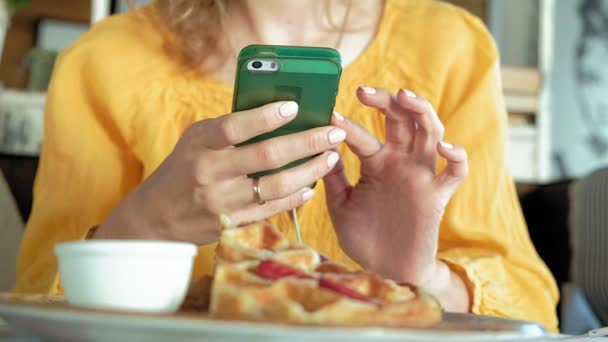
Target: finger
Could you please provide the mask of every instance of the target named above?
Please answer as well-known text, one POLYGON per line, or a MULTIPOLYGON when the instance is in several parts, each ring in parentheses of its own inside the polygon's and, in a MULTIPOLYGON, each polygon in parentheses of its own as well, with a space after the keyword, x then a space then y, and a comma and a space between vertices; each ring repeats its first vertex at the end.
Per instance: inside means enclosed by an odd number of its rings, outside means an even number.
POLYGON ((328 151, 300 165, 263 177, 259 178, 260 196, 263 201, 267 201, 279 199, 287 196, 299 190, 300 189, 316 182, 330 172, 339 159, 339 153, 332 151, 328 151))
POLYGON ((262 205, 257 204, 251 204, 242 209, 235 212, 230 216, 232 221, 234 221, 237 226, 266 219, 282 212, 291 210, 291 209, 299 207, 311 199, 314 195, 314 190, 308 188, 304 188, 297 192, 286 197, 277 200, 269 201, 262 205))
POLYGON ((339 113, 335 112, 332 116, 331 124, 342 129, 346 132, 346 142, 351 151, 361 158, 367 158, 376 154, 382 147, 382 143, 377 138, 362 127, 354 122, 347 119, 339 113))
POLYGON ((386 117, 385 121, 386 129, 386 140, 387 144, 394 144, 400 149, 408 151, 411 149, 411 145, 414 138, 415 130, 415 126, 413 118, 402 108, 394 96, 384 89, 367 87, 359 87, 357 91, 357 95, 360 101, 365 105, 379 109, 386 117))
POLYGON ((437 151, 441 156, 447 160, 447 165, 443 171, 437 176, 435 181, 438 188, 438 192, 446 199, 450 199, 468 173, 468 163, 466 151, 463 147, 455 146, 445 142, 441 142, 436 145, 437 151))
MULTIPOLYGON (((339 153, 332 151, 328 151, 300 165, 275 173, 258 178, 258 192, 261 200, 267 202, 287 197, 303 188, 313 184, 327 174, 335 165, 339 158, 339 153)), ((258 199, 255 194, 253 188, 254 179, 240 176, 237 180, 225 182, 231 185, 221 190, 225 194, 226 198, 224 199, 225 207, 231 210, 237 210, 251 204, 258 204, 258 199)))
POLYGON ((444 127, 431 104, 423 98, 417 96, 412 92, 401 89, 398 93, 397 98, 400 105, 405 108, 415 121, 418 127, 415 136, 413 146, 413 152, 417 154, 430 168, 435 168, 437 159, 436 144, 441 141, 444 135, 444 127))
POLYGON ((224 115, 217 118, 201 121, 197 123, 193 126, 194 132, 201 142, 204 147, 212 149, 221 149, 241 143, 261 134, 272 131, 277 128, 286 124, 296 117, 298 110, 298 103, 291 101, 273 103, 249 110, 224 115))
POLYGON ((257 143, 240 147, 237 150, 227 151, 231 154, 229 158, 222 159, 223 164, 218 167, 226 178, 279 168, 289 163, 306 157, 313 156, 331 149, 346 139, 347 134, 343 129, 331 126, 315 128, 302 132, 282 136, 270 139, 257 143))
POLYGON ((325 188, 327 201, 327 205, 332 209, 336 209, 342 207, 343 203, 347 200, 352 190, 352 186, 348 180, 344 172, 344 164, 340 158, 335 167, 324 177, 325 188))

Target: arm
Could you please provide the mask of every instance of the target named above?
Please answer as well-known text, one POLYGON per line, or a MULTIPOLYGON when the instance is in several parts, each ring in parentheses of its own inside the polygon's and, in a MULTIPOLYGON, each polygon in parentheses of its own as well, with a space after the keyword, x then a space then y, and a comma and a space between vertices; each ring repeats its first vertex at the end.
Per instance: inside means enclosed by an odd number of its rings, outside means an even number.
POLYGON ((340 115, 335 114, 331 124, 344 128, 348 132, 347 143, 350 148, 361 160, 361 178, 356 186, 351 185, 344 176, 344 166, 341 162, 325 180, 329 208, 343 247, 366 268, 372 269, 400 283, 408 283, 420 286, 435 296, 446 311, 467 312, 470 308, 470 299, 468 290, 462 278, 436 257, 439 225, 446 205, 467 173, 468 165, 465 149, 441 141, 443 128, 430 104, 410 91, 399 91, 395 97, 385 90, 366 87, 357 92, 362 103, 382 111, 386 116, 386 128, 388 132, 385 144, 381 144, 371 133, 340 115), (440 173, 436 174, 436 159, 438 155, 446 159, 448 164, 440 173))
POLYGON ((437 260, 436 265, 432 274, 431 280, 421 286, 438 299, 444 309, 449 312, 471 312, 471 297, 466 284, 462 276, 455 272, 444 262, 437 260))
POLYGON ((126 141, 117 124, 110 116, 108 100, 101 96, 103 83, 98 81, 97 74, 89 65, 92 57, 90 49, 75 47, 62 56, 56 65, 52 82, 49 89, 45 116, 44 139, 34 190, 34 200, 32 213, 28 222, 18 258, 16 291, 27 293, 55 293, 60 292, 54 246, 63 241, 83 239, 91 227, 100 223, 121 198, 141 180, 141 167, 128 148, 126 141))
POLYGON ((478 51, 479 60, 460 63, 458 68, 444 85, 444 98, 439 100, 439 112, 446 128, 446 140, 462 145, 467 150, 469 161, 469 174, 447 207, 440 229, 438 257, 463 279, 470 293, 472 312, 541 322, 550 330, 555 331, 557 327, 555 307, 558 297, 557 287, 549 271, 537 254, 530 240, 512 179, 505 161, 507 141, 507 120, 500 84, 498 58, 494 48, 486 54, 482 51, 478 51))
POLYGON ((506 140, 506 117, 497 74, 498 58, 490 38, 477 33, 467 44, 452 44, 453 50, 444 52, 451 58, 441 58, 447 64, 444 68, 432 67, 438 77, 424 81, 433 87, 416 87, 417 96, 410 91, 400 91, 394 96, 382 89, 365 87, 359 89, 357 95, 364 105, 377 109, 385 115, 386 133, 385 143, 381 144, 368 132, 346 119, 334 118, 333 124, 347 131, 347 145, 361 159, 361 177, 356 185, 350 185, 340 165, 325 179, 327 203, 341 246, 348 255, 362 265, 396 281, 421 285, 437 296, 446 310, 465 311, 470 307, 472 312, 541 322, 553 331, 556 327, 555 310, 557 291, 554 281, 531 244, 504 159, 506 140), (438 105, 439 117, 427 99, 438 105), (440 141, 446 141, 457 145, 447 148, 440 141), (440 163, 435 165, 438 154, 440 163))

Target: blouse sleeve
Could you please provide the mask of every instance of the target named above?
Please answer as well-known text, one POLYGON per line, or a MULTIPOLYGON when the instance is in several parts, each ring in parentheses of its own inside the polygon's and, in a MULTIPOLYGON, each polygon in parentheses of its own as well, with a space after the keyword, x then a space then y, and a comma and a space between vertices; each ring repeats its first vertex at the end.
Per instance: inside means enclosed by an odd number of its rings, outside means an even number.
POLYGON ((89 229, 101 222, 109 212, 141 179, 141 167, 129 148, 125 118, 116 117, 111 114, 128 108, 122 102, 120 89, 113 79, 108 79, 113 64, 103 60, 96 48, 89 48, 87 42, 81 42, 64 53, 57 62, 48 93, 44 121, 43 144, 34 189, 34 198, 32 212, 26 227, 17 263, 17 281, 14 291, 24 293, 59 293, 58 270, 54 249, 56 243, 72 240, 84 239, 89 229), (113 98, 107 95, 113 87, 116 91, 113 98))
MULTIPOLYGON (((552 332, 557 330, 556 306, 558 295, 557 286, 550 272, 537 253, 530 239, 517 196, 513 180, 505 160, 507 145, 507 117, 501 87, 498 54, 491 38, 483 28, 479 28, 477 37, 461 45, 458 52, 451 56, 453 61, 449 71, 443 81, 438 110, 445 125, 446 141, 462 145, 467 149, 469 160, 469 174, 448 206, 441 227, 438 257, 449 265, 451 269, 463 277, 469 288, 472 299, 472 312, 539 322, 552 332)), ((481 22, 472 24, 481 27, 481 22)))

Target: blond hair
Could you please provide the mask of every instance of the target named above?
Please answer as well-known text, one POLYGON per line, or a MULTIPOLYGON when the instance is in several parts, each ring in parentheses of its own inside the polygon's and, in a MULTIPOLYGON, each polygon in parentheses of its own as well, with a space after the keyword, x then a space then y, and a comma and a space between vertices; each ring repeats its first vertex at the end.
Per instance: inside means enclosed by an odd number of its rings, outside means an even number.
MULTIPOLYGON (((210 51, 217 51, 221 44, 220 37, 226 33, 227 27, 226 23, 228 2, 231 0, 156 0, 155 4, 159 20, 162 27, 170 36, 170 40, 166 47, 171 56, 177 59, 181 64, 194 67, 209 67, 210 51)), ((341 0, 346 3, 346 11, 341 23, 337 25, 332 18, 330 8, 330 0, 326 0, 325 10, 329 25, 340 32, 336 48, 340 45, 347 24, 351 6, 351 0, 341 0)), ((228 35, 226 35, 230 49, 234 48, 231 44, 228 35)), ((230 51, 233 55, 236 51, 230 51)))

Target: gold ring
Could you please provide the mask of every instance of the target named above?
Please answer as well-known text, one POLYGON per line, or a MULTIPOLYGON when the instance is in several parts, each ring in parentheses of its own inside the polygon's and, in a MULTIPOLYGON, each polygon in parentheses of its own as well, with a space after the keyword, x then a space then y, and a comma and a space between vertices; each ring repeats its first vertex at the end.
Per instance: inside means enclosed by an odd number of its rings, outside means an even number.
POLYGON ((257 202, 261 205, 265 204, 265 201, 261 199, 260 191, 259 178, 255 177, 257 178, 253 178, 253 188, 254 196, 257 202))

